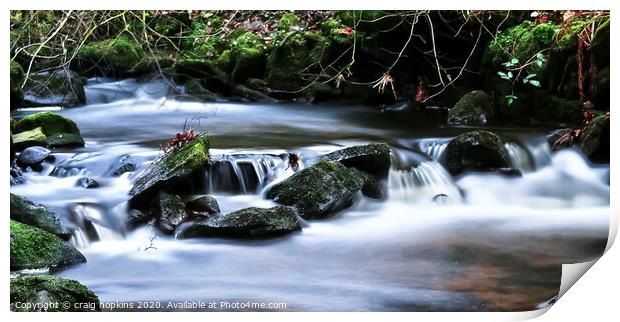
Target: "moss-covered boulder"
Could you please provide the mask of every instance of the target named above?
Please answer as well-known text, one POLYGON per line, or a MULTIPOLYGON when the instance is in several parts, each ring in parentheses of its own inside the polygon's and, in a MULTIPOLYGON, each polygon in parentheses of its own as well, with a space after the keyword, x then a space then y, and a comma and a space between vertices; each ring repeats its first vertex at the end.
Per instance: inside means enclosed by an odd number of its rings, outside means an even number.
POLYGON ((363 173, 354 168, 348 168, 338 162, 333 162, 322 160, 308 168, 301 170, 285 180, 271 187, 267 193, 267 197, 280 204, 295 207, 303 218, 309 219, 318 218, 324 218, 351 205, 354 194, 361 190, 367 180, 363 173))
POLYGON ((498 135, 488 131, 475 131, 462 134, 450 141, 445 150, 443 156, 442 161, 444 165, 451 174, 456 175, 460 174, 466 171, 496 171, 500 169, 507 168, 511 166, 510 158, 502 140, 498 135))
POLYGON ((44 72, 30 75, 29 79, 24 86, 24 105, 29 106, 67 106, 71 107, 85 104, 85 92, 84 90, 85 80, 76 73, 69 70, 60 69, 49 72, 44 72))
POLYGON ((47 137, 43 132, 41 127, 37 127, 31 130, 25 131, 12 135, 12 140, 15 150, 22 150, 32 146, 47 146, 47 137))
POLYGON ((354 146, 332 152, 318 157, 322 160, 325 160, 339 162, 348 167, 352 167, 364 172, 368 173, 379 179, 385 179, 387 177, 391 163, 390 152, 391 151, 390 146, 384 143, 373 143, 371 144, 354 146))
POLYGON ((609 115, 601 115, 590 121, 583 131, 580 140, 579 146, 582 152, 588 157, 590 161, 598 163, 610 163, 610 119, 609 115))
POLYGON ((217 201, 213 196, 205 195, 191 200, 186 203, 186 209, 191 218, 203 218, 220 213, 220 209, 219 205, 217 201))
POLYGON ((247 238, 260 238, 278 236, 290 233, 301 229, 300 220, 293 208, 284 206, 277 206, 269 209, 252 207, 239 210, 223 215, 217 215, 204 220, 194 222, 180 233, 180 238, 203 237, 224 237, 247 238))
POLYGON ((38 228, 33 227, 13 220, 10 221, 10 270, 13 271, 27 269, 37 269, 46 268, 55 269, 86 262, 85 257, 76 249, 72 245, 55 235, 38 228))
POLYGON ((97 296, 89 289, 75 280, 71 280, 49 275, 26 275, 10 279, 10 310, 14 312, 78 312, 101 311, 101 305, 97 296))
POLYGON ((138 206, 155 198, 160 191, 174 190, 174 186, 198 171, 202 171, 209 160, 209 141, 207 135, 201 135, 194 139, 189 144, 165 154, 153 163, 138 177, 129 193, 131 205, 138 206))
POLYGON ((178 196, 160 192, 159 197, 159 206, 160 214, 157 223, 159 230, 165 234, 173 234, 176 228, 188 218, 187 212, 185 210, 185 204, 178 196))
POLYGON ((249 32, 244 32, 234 40, 230 55, 233 66, 231 74, 231 78, 233 82, 238 84, 243 83, 249 78, 263 78, 265 73, 265 46, 263 38, 259 35, 249 32))
POLYGON ((80 48, 72 64, 72 68, 81 74, 88 75, 101 75, 117 77, 121 77, 130 74, 133 70, 142 60, 143 54, 141 47, 133 41, 123 37, 103 40, 85 44, 80 48))
POLYGON ((24 79, 24 72, 20 64, 12 60, 10 62, 10 102, 11 110, 22 104, 23 99, 24 95, 22 88, 22 84, 24 79))
POLYGON ((267 60, 267 80, 271 88, 278 90, 295 91, 301 89, 303 85, 302 73, 308 65, 309 56, 308 58, 309 51, 308 44, 302 32, 296 31, 292 31, 287 34, 273 46, 267 60))
POLYGON ((185 92, 189 97, 197 99, 203 101, 214 101, 217 99, 217 95, 205 88, 203 86, 200 81, 196 79, 192 79, 185 84, 185 92))
MULTIPOLYGON (((84 146, 84 141, 81 136, 80 131, 75 122, 70 119, 53 112, 40 112, 25 117, 19 120, 15 126, 15 131, 19 133, 21 132, 35 130, 39 127, 41 132, 45 135, 45 141, 47 146, 55 147, 58 146, 84 146)), ((18 138, 22 139, 23 138, 14 136, 14 140, 16 143, 18 138)), ((41 139, 37 132, 32 135, 37 134, 36 139, 41 139)))
POLYGON ((41 229, 67 240, 71 237, 71 232, 69 228, 61 222, 60 218, 57 215, 42 204, 35 203, 30 200, 20 196, 12 194, 10 194, 10 218, 16 221, 41 229))
POLYGON ((453 108, 449 110, 448 117, 448 123, 453 124, 486 124, 493 115, 494 113, 491 98, 485 91, 475 90, 463 96, 456 104, 453 108))

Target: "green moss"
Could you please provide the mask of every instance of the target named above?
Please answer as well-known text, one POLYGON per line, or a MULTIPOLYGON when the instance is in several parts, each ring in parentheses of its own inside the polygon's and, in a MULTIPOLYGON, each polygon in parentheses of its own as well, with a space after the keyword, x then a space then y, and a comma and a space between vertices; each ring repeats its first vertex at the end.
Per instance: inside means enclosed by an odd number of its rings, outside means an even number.
POLYGON ((272 88, 280 90, 287 90, 291 91, 300 89, 303 84, 302 73, 308 65, 308 49, 306 39, 302 33, 294 32, 288 35, 274 47, 268 57, 267 68, 267 80, 272 88))
POLYGON ((278 25, 278 29, 286 31, 291 29, 291 27, 298 26, 302 25, 301 24, 301 20, 294 13, 290 12, 288 12, 283 15, 280 19, 278 25))
POLYGON ((42 311, 55 312, 94 311, 101 311, 101 306, 98 297, 90 290, 75 280, 70 280, 48 275, 32 275, 18 277, 10 279, 10 310, 24 312, 42 311), (68 303, 68 308, 64 305, 68 303))
POLYGON ((38 127, 31 130, 18 133, 12 135, 13 142, 16 149, 21 150, 31 146, 47 146, 47 138, 43 132, 41 127, 38 127))
POLYGON ((11 220, 10 225, 10 271, 27 269, 50 268, 57 268, 71 265, 87 261, 81 253, 68 243, 56 236, 43 230, 33 227, 11 220))
POLYGON ((231 75, 234 82, 238 83, 242 83, 249 78, 261 78, 264 76, 265 66, 265 47, 263 38, 259 35, 248 32, 243 32, 232 42, 231 56, 231 60, 235 63, 231 75))
POLYGON ((109 39, 86 44, 80 48, 76 57, 77 62, 75 66, 78 72, 89 74, 95 73, 101 70, 106 74, 118 75, 122 75, 127 73, 141 61, 143 53, 139 45, 132 41, 124 37, 120 37, 115 39, 109 39))
POLYGON ((40 112, 22 118, 15 126, 16 132, 22 132, 40 128, 47 138, 47 144, 51 146, 74 145, 84 146, 84 142, 80 134, 80 131, 75 122, 56 113, 50 112, 40 112))
POLYGON ((474 131, 462 134, 450 141, 445 150, 443 161, 448 171, 454 175, 458 175, 466 171, 492 171, 497 169, 510 167, 510 158, 502 140, 498 135, 488 131, 474 131))
POLYGON ((170 153, 165 156, 162 163, 171 171, 180 167, 185 167, 195 169, 203 166, 209 160, 209 141, 207 136, 204 135, 197 138, 190 144, 177 150, 173 153, 170 153))
POLYGON ((489 60, 495 65, 499 65, 513 58, 517 58, 521 62, 526 62, 537 53, 544 50, 550 49, 561 26, 551 23, 546 23, 535 25, 529 21, 524 22, 503 31, 489 44, 487 55, 489 60))
POLYGON ((449 123, 458 124, 485 124, 493 114, 493 108, 491 102, 491 97, 483 91, 476 90, 469 93, 460 98, 454 107, 449 111, 448 120, 449 123))
POLYGON ((10 103, 12 107, 19 105, 22 101, 24 96, 23 91, 21 86, 24 80, 24 72, 20 64, 10 59, 10 103))
POLYGON ((41 229, 58 236, 66 240, 70 237, 70 233, 68 229, 62 225, 57 215, 43 205, 35 203, 23 197, 12 194, 10 194, 10 218, 25 224, 41 229))
POLYGON ((222 51, 217 57, 215 61, 218 67, 222 70, 228 72, 230 72, 232 66, 231 65, 231 52, 233 52, 229 49, 225 49, 227 50, 222 51))
POLYGON ((347 35, 342 32, 348 26, 343 24, 339 18, 335 18, 333 19, 329 19, 322 23, 322 30, 324 34, 330 41, 340 45, 348 45, 352 44, 353 38, 356 35, 354 30, 352 35, 347 35))

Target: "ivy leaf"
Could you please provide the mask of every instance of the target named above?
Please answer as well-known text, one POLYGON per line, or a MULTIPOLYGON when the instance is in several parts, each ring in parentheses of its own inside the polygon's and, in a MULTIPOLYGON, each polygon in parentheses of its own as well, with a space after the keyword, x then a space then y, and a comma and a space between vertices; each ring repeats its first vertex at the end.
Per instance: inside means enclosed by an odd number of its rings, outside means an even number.
POLYGON ((497 72, 498 76, 503 79, 510 80, 511 80, 511 77, 507 74, 503 72, 499 71, 501 72, 497 72))
POLYGON ((513 73, 509 71, 507 75, 509 79, 512 79, 513 77, 513 73))
POLYGON ((507 101, 507 105, 510 106, 511 106, 514 101, 517 100, 517 97, 513 95, 506 95, 505 97, 507 101))
POLYGON ((537 87, 541 87, 541 85, 539 81, 537 80, 529 80, 529 83, 533 86, 537 87))
POLYGON ((518 64, 519 62, 520 61, 516 58, 512 58, 510 62, 513 66, 518 64))

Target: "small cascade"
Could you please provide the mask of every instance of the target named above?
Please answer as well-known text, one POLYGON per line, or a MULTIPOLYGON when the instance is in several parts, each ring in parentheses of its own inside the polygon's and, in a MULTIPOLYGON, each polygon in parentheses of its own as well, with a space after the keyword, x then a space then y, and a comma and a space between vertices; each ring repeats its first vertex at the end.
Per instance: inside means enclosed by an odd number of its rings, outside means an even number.
POLYGON ((437 196, 441 196, 442 204, 448 203, 446 199, 453 203, 459 203, 461 200, 461 195, 450 175, 439 163, 433 160, 423 162, 416 166, 412 167, 408 170, 402 170, 390 169, 388 180, 389 198, 404 201, 421 200, 435 201, 437 196))
POLYGON ((415 150, 425 154, 432 158, 434 160, 439 161, 441 158, 447 146, 451 139, 449 138, 431 138, 429 139, 421 139, 415 141, 412 147, 415 150))
POLYGON ((231 155, 225 155, 218 157, 214 157, 211 163, 207 168, 207 193, 228 193, 257 194, 269 183, 278 177, 282 167, 286 167, 285 156, 281 156, 265 154, 235 154, 231 155))
POLYGON ((112 239, 121 237, 125 235, 124 227, 116 216, 109 214, 107 210, 100 206, 95 204, 83 203, 73 205, 70 209, 68 219, 74 226, 71 241, 77 248, 85 248, 93 242, 99 241, 103 239, 112 239))
POLYGON ((168 96, 176 91, 165 80, 158 80, 142 83, 134 79, 129 79, 118 81, 114 81, 104 78, 93 78, 88 80, 88 84, 85 87, 86 100, 88 104, 105 104, 113 102, 134 99, 151 99, 156 100, 168 96))
POLYGON ((516 169, 519 169, 522 173, 526 173, 531 172, 535 170, 535 166, 533 161, 527 149, 520 145, 514 142, 508 142, 504 144, 504 145, 509 155, 511 162, 511 166, 516 169))

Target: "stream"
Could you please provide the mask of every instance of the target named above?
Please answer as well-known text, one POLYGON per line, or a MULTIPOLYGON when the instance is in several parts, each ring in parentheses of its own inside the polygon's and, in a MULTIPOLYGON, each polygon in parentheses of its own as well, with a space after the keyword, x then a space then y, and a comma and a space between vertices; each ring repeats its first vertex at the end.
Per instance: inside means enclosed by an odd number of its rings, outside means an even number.
MULTIPOLYGON (((454 179, 438 161, 450 138, 475 128, 446 126, 441 108, 419 112, 401 108, 380 109, 376 107, 215 102, 205 103, 174 96, 164 82, 139 83, 134 80, 91 79, 86 89, 87 106, 55 111, 76 121, 87 144, 80 149, 55 149, 55 161, 45 164, 41 172, 25 171, 25 184, 11 186, 11 192, 45 204, 78 228, 70 241, 82 251, 88 262, 54 274, 79 281, 95 292, 102 302, 134 303, 153 301, 152 310, 169 310, 165 303, 174 301, 285 303, 284 311, 496 311, 533 310, 550 304, 559 291, 562 264, 588 261, 601 256, 607 242, 610 211, 609 165, 591 165, 576 149, 552 153, 546 140, 549 127, 487 127, 515 141, 506 144, 514 167, 522 171, 523 177, 507 177, 495 174, 468 174, 454 179), (386 142, 392 146, 392 166, 387 180, 388 196, 383 202, 357 195, 353 206, 328 219, 303 222, 302 230, 287 236, 268 240, 198 239, 180 240, 157 234, 153 227, 145 226, 129 232, 125 226, 127 193, 140 172, 161 154, 161 147, 186 125, 210 136, 212 158, 225 161, 221 167, 209 170, 206 193, 216 197, 223 213, 250 206, 270 207, 276 204, 264 197, 265 188, 293 174, 283 155, 292 152, 300 154, 302 168, 315 162, 317 156, 343 147, 371 142, 386 142), (136 170, 117 176, 109 175, 114 164, 131 158, 136 170), (101 187, 91 189, 75 186, 78 179, 84 177, 95 179, 101 187)), ((18 117, 44 109, 21 109, 12 114, 18 117)), ((244 310, 238 307, 221 307, 217 310, 244 310)))

